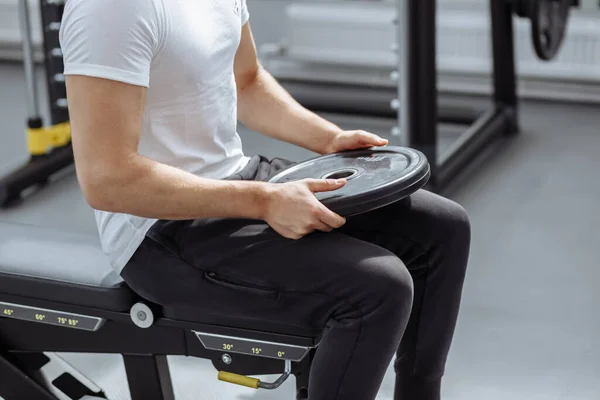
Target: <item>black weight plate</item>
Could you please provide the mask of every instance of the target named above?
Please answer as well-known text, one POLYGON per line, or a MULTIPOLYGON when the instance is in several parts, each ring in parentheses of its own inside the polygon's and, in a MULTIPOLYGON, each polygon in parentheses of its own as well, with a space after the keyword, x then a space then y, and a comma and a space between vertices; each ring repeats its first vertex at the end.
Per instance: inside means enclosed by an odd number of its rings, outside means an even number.
POLYGON ((315 194, 318 200, 333 211, 345 217, 362 213, 391 204, 408 196, 424 186, 430 177, 430 166, 424 154, 414 149, 388 146, 359 150, 348 151, 317 157, 294 165, 280 172, 268 181, 272 183, 282 183, 306 179, 347 178, 347 184, 340 189, 330 192, 321 192, 315 194))
POLYGON ((572 0, 526 0, 531 2, 531 13, 530 17, 533 43, 536 54, 541 60, 548 61, 555 58, 563 43, 570 14, 570 9, 572 4, 572 0))

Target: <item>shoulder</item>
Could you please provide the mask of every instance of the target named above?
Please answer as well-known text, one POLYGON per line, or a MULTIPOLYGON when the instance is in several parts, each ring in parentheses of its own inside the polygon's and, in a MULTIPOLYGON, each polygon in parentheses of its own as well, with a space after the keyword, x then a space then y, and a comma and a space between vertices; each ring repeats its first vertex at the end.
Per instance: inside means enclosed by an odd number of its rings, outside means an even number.
POLYGON ((105 29, 107 32, 117 26, 134 26, 140 23, 144 23, 154 25, 158 19, 158 14, 162 9, 162 0, 67 0, 63 14, 62 23, 68 26, 73 24, 88 25, 105 29))
POLYGON ((62 19, 60 35, 61 43, 65 45, 72 41, 91 40, 96 42, 120 40, 126 37, 135 38, 146 41, 157 41, 160 34, 162 17, 157 14, 163 10, 160 6, 163 0, 67 0, 62 19))
POLYGON ((159 51, 163 38, 163 31, 156 5, 160 0, 67 0, 59 34, 59 41, 63 53, 64 75, 87 75, 116 80, 139 85, 147 86, 149 82, 149 73, 151 62, 159 51))

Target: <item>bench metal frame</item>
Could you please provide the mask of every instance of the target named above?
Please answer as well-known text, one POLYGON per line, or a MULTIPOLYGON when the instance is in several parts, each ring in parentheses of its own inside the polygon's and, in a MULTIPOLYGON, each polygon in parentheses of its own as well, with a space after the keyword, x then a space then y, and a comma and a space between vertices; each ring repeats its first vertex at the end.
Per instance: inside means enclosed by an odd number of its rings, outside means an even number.
MULTIPOLYGON (((282 350, 293 347, 307 349, 304 357, 291 362, 291 374, 295 375, 299 400, 307 397, 309 371, 314 349, 318 344, 317 338, 288 335, 180 321, 158 316, 149 328, 140 328, 134 324, 129 312, 114 312, 32 299, 0 293, 0 395, 7 400, 54 400, 58 399, 40 381, 38 371, 43 365, 46 352, 97 353, 122 354, 132 400, 175 400, 166 356, 173 355, 198 357, 211 360, 217 370, 243 375, 285 374, 286 356, 279 359, 262 357, 251 352, 236 353, 232 348, 226 351, 213 350, 215 344, 204 346, 197 333, 202 332, 218 338, 223 337, 224 343, 243 340, 257 349, 267 346, 279 346, 282 350), (96 330, 85 330, 70 326, 58 326, 39 321, 29 316, 25 319, 15 319, 17 312, 9 316, 3 311, 12 308, 5 303, 39 310, 31 314, 54 316, 64 314, 67 319, 73 314, 99 319, 96 330), (233 362, 226 364, 224 360, 233 362)), ((105 398, 101 392, 90 396, 100 398, 105 398)))

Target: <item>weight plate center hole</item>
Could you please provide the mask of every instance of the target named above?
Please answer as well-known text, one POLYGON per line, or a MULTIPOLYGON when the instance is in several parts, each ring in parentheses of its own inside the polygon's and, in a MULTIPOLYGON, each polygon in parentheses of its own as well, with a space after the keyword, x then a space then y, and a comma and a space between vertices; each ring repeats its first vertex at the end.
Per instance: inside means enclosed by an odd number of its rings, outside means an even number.
POLYGON ((347 179, 347 180, 351 179, 357 175, 359 171, 354 169, 345 169, 336 171, 327 174, 322 178, 325 179, 335 179, 333 180, 342 179, 347 179))

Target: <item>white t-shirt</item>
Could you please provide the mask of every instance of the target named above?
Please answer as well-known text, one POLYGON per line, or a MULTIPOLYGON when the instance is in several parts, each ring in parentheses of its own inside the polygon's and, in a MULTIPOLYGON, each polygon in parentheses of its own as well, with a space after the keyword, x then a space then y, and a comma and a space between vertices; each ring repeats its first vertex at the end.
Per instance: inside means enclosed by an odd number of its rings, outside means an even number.
MULTIPOLYGON (((60 32, 60 42, 64 57, 65 75, 88 75, 148 87, 139 150, 141 155, 207 178, 220 179, 235 173, 242 169, 247 163, 237 131, 237 94, 233 68, 235 55, 241 39, 241 29, 249 17, 245 0, 67 0, 60 32)), ((95 211, 102 246, 114 269, 119 273, 140 245, 149 229, 157 221, 132 215, 95 211)))

